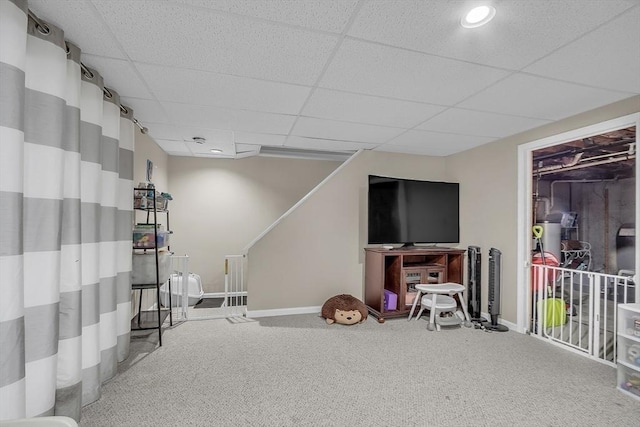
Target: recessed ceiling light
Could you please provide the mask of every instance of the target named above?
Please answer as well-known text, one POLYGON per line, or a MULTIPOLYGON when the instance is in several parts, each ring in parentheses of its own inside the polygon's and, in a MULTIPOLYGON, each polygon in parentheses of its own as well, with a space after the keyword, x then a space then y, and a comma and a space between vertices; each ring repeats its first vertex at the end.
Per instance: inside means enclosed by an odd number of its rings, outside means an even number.
POLYGON ((192 137, 192 141, 199 144, 204 144, 206 141, 207 140, 203 137, 199 137, 195 136, 197 137, 192 137))
POLYGON ((211 153, 218 154, 222 153, 224 151, 220 149, 214 149, 216 148, 212 149, 211 150, 210 149, 211 153))
POLYGON ((483 25, 487 23, 493 19, 496 13, 496 9, 492 6, 488 5, 485 5, 476 7, 469 11, 466 15, 461 18, 461 25, 466 28, 475 28, 483 25))

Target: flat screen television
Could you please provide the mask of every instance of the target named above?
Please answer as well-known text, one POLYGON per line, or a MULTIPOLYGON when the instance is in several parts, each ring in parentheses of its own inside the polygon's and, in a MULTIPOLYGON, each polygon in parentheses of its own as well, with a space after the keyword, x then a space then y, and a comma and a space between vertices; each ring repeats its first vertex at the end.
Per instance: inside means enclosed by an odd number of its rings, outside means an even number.
POLYGON ((368 194, 368 244, 403 244, 403 246, 412 246, 417 243, 429 244, 444 243, 459 243, 459 183, 413 180, 369 175, 368 194))

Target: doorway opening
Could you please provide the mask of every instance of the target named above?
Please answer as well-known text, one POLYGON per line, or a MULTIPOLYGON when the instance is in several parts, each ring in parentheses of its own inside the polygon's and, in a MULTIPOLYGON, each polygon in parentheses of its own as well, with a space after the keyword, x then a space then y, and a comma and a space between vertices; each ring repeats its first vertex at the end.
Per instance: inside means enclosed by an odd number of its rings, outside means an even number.
POLYGON ((532 150, 532 223, 540 226, 545 231, 539 241, 534 243, 534 252, 540 251, 540 244, 557 259, 561 267, 616 275, 620 270, 631 271, 636 270, 633 257, 634 245, 629 240, 635 229, 635 201, 636 126, 630 126, 550 146, 532 150))
MULTIPOLYGON (((548 296, 550 287, 555 288, 557 283, 542 286, 543 290, 534 289, 534 267, 538 264, 555 271, 540 271, 546 282, 564 280, 574 272, 587 273, 581 280, 591 281, 591 292, 595 292, 594 284, 612 287, 619 273, 623 272, 636 302, 640 300, 639 289, 635 286, 640 254, 636 249, 639 238, 636 232, 640 217, 640 210, 637 204, 639 167, 636 157, 636 144, 640 114, 636 113, 616 119, 535 141, 519 147, 518 244, 518 310, 517 327, 520 332, 536 333, 536 323, 531 319, 539 318, 539 298, 548 296), (532 231, 534 225, 540 225, 542 236, 534 237, 532 231), (550 266, 545 265, 547 259, 551 259, 550 266), (541 261, 535 262, 536 253, 541 261), (547 258, 547 251, 553 257, 547 258)), ((564 285, 563 292, 574 287, 573 280, 564 285)), ((573 308, 570 302, 564 307, 572 313, 573 308)))

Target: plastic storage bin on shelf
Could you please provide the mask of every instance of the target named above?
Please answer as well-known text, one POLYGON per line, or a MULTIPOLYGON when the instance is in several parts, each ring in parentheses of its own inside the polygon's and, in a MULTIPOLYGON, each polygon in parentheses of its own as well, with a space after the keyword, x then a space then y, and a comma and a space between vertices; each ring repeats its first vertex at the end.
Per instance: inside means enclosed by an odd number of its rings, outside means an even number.
POLYGON ((153 201, 155 195, 155 209, 158 211, 164 211, 168 209, 168 202, 173 199, 169 193, 161 193, 151 188, 146 189, 142 188, 138 188, 134 190, 134 209, 154 210, 153 201))
POLYGON ((626 394, 640 400, 640 304, 636 303, 634 304, 622 304, 618 305, 618 338, 617 347, 618 351, 617 356, 617 388, 626 394))
POLYGON ((640 372, 626 366, 618 366, 618 384, 619 389, 625 391, 640 400, 640 372))
POLYGON ((155 241, 155 236, 154 229, 144 228, 137 228, 133 230, 133 245, 134 249, 152 249, 157 247, 160 248, 168 246, 170 233, 165 231, 158 230, 157 233, 158 242, 155 241))
POLYGON ((619 340, 618 347, 618 359, 623 361, 631 365, 640 369, 640 342, 634 341, 632 339, 621 336, 619 340))
POLYGON ((160 194, 159 196, 156 196, 156 209, 159 210, 167 210, 168 208, 168 204, 169 200, 160 194))
POLYGON ((170 253, 165 251, 160 251, 158 254, 158 266, 159 278, 156 278, 156 263, 155 252, 133 253, 132 283, 137 285, 163 283, 169 278, 170 272, 170 253))

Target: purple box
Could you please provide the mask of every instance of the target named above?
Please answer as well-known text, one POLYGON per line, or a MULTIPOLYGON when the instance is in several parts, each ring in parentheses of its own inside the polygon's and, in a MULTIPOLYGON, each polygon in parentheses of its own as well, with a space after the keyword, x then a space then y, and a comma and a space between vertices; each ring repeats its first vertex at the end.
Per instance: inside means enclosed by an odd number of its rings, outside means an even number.
POLYGON ((383 309, 387 311, 396 310, 397 308, 397 294, 385 289, 384 292, 384 300, 383 309))

